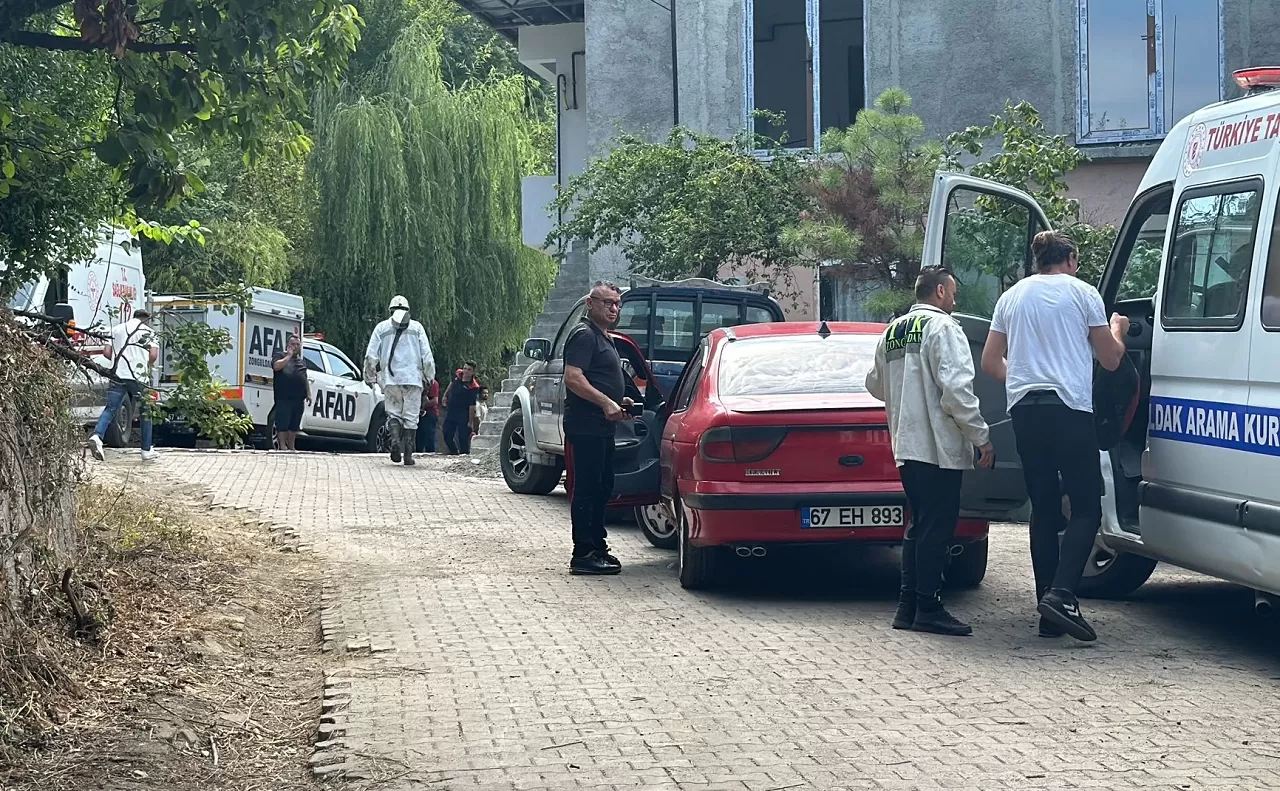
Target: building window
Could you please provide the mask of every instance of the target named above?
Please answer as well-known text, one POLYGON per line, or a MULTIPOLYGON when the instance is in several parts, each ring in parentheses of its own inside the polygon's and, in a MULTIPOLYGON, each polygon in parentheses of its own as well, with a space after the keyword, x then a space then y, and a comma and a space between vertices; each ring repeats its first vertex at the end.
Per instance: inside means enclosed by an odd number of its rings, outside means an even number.
POLYGON ((1224 67, 1223 52, 1222 0, 1077 0, 1079 11, 1080 90, 1080 143, 1160 139, 1179 121, 1201 107, 1221 100, 1224 67))
POLYGON ((746 24, 746 112, 763 111, 782 116, 782 123, 759 117, 753 123, 756 133, 773 140, 782 140, 787 148, 816 148, 822 129, 849 126, 865 103, 863 0, 744 0, 746 24))

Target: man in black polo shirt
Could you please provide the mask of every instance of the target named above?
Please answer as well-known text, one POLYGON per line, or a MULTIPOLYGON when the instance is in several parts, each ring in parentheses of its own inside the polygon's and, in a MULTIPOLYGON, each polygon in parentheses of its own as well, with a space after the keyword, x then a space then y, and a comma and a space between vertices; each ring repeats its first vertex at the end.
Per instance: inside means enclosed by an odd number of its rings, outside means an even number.
POLYGON ((618 322, 621 305, 620 291, 615 284, 597 281, 586 300, 587 312, 580 324, 571 330, 564 351, 566 396, 564 422, 565 440, 571 451, 574 488, 570 507, 574 547, 570 567, 572 574, 606 575, 619 573, 622 565, 608 551, 604 523, 606 504, 612 495, 615 423, 630 417, 626 409, 632 401, 624 396, 625 380, 620 358, 607 332, 618 322))

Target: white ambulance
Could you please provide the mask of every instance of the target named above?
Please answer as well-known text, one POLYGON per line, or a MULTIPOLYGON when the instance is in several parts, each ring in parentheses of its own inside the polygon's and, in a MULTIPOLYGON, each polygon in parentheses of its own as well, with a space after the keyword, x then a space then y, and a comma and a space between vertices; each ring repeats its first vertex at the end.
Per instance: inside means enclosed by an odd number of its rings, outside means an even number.
MULTIPOLYGON (((146 283, 140 247, 132 235, 123 228, 109 228, 100 233, 92 252, 88 258, 51 277, 42 276, 20 287, 9 302, 9 308, 52 315, 69 312, 76 330, 94 335, 76 335, 78 348, 100 364, 110 368, 112 363, 99 354, 106 342, 93 336, 108 334, 111 327, 132 317, 133 310, 144 305, 146 283)), ((109 381, 91 372, 75 372, 71 384, 71 405, 73 417, 83 426, 95 425, 104 407, 109 381)), ((123 447, 129 439, 134 410, 121 409, 103 437, 104 443, 111 447, 123 447)))
MULTIPOLYGON (((1137 416, 1119 447, 1104 455, 1104 521, 1080 593, 1098 596, 1124 596, 1142 585, 1159 560, 1255 589, 1259 608, 1269 608, 1280 591, 1280 318, 1280 67, 1239 71, 1234 77, 1248 95, 1204 108, 1181 122, 1169 133, 1149 167, 1122 226, 1099 287, 1108 308, 1131 318, 1127 347, 1143 378, 1137 416)), ((1002 266, 1029 271, 1031 236, 1048 225, 1041 210, 1027 194, 990 182, 942 172, 935 183, 926 242, 926 263, 952 262, 982 245, 1002 266), (970 223, 975 212, 1001 217, 1009 233, 991 234, 990 223, 970 223)), ((993 425, 999 463, 991 500, 1023 498, 1014 475, 1018 466, 1001 387, 989 380, 978 383, 984 411, 993 425)), ((987 332, 984 318, 960 317, 978 355, 987 332)))
MULTIPOLYGON (((182 296, 156 296, 152 298, 153 323, 161 333, 160 359, 156 376, 161 396, 178 381, 172 351, 162 331, 178 322, 198 321, 226 330, 231 339, 230 348, 208 360, 213 377, 227 384, 222 394, 234 408, 252 418, 255 428, 253 442, 263 448, 274 446, 274 405, 272 355, 286 348, 288 337, 303 333, 304 307, 302 296, 256 287, 250 290, 250 306, 245 309, 218 299, 182 296)), ((359 368, 341 350, 317 337, 303 336, 303 356, 307 369, 313 402, 304 408, 300 434, 308 437, 359 442, 370 452, 382 451, 388 444, 381 388, 364 383, 359 368)), ((182 439, 195 440, 190 428, 170 419, 160 430, 168 442, 181 443, 182 439)))

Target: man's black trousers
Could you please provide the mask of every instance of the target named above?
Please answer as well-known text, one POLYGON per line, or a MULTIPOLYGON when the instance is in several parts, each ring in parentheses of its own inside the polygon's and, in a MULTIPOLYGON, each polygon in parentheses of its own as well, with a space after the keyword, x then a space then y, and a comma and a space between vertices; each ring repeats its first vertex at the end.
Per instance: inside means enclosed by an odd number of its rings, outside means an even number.
POLYGON ((468 413, 459 415, 447 412, 442 427, 443 439, 448 449, 449 453, 453 455, 470 453, 471 437, 471 427, 468 413))
POLYGON ((1033 570, 1039 598, 1051 587, 1075 592, 1092 549, 1101 521, 1102 473, 1093 414, 1073 410, 1061 403, 1025 403, 1019 402, 1010 411, 1032 510, 1030 537, 1033 570), (1067 520, 1062 512, 1062 494, 1069 498, 1071 519, 1067 520))
POLYGON ((596 550, 606 549, 607 532, 604 525, 606 504, 611 497, 614 483, 613 460, 615 439, 611 436, 569 435, 565 439, 571 450, 573 485, 571 505, 572 532, 574 546, 573 557, 582 557, 596 550))
POLYGON ((915 590, 920 599, 932 599, 938 596, 949 550, 956 530, 960 504, 960 494, 963 472, 959 470, 942 469, 936 465, 907 460, 899 469, 911 513, 911 523, 906 533, 903 546, 902 587, 905 591, 915 590))

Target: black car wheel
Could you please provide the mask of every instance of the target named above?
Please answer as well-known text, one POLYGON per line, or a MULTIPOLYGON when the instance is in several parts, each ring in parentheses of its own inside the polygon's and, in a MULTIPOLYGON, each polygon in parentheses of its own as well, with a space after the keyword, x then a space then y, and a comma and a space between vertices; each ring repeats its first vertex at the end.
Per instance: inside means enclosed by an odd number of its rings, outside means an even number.
POLYGON ((989 545, 987 538, 953 547, 952 552, 959 550, 959 554, 952 555, 944 573, 944 580, 948 587, 959 589, 975 588, 981 583, 987 570, 989 545))
POLYGON ((122 400, 114 418, 101 438, 107 447, 116 448, 123 448, 128 446, 132 434, 133 414, 133 399, 126 395, 122 400))
POLYGON ((688 520, 681 503, 676 499, 675 508, 677 516, 678 558, 679 580, 682 588, 694 590, 712 587, 719 578, 721 562, 724 554, 724 547, 697 547, 690 544, 688 520))
POLYGON ((386 415, 383 405, 378 405, 372 415, 366 437, 366 451, 370 453, 388 453, 390 449, 390 435, 386 423, 386 415))

